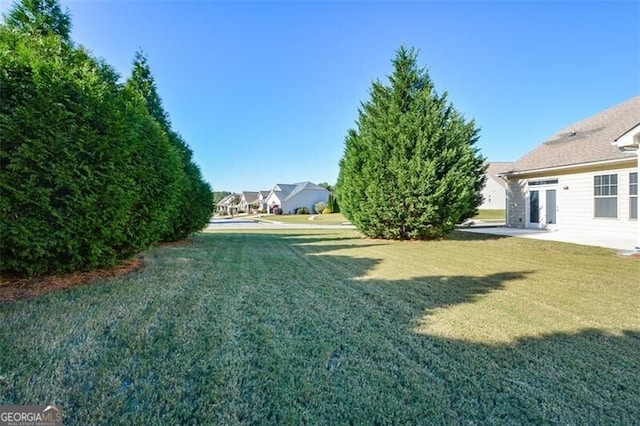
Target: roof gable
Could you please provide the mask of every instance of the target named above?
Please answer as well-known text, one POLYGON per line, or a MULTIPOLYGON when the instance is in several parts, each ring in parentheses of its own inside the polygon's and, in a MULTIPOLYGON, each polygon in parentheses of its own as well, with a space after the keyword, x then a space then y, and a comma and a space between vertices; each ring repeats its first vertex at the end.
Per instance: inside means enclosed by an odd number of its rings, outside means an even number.
POLYGON ((308 182, 301 182, 294 184, 276 184, 272 192, 277 193, 278 198, 283 201, 289 200, 293 198, 298 194, 303 191, 311 190, 318 191, 327 191, 326 189, 307 181, 308 182))
POLYGON ((282 199, 283 200, 295 189, 295 185, 287 184, 276 184, 273 190, 273 192, 278 192, 278 198, 282 199))
POLYGON ((566 127, 558 132, 546 141, 525 155, 515 162, 510 172, 517 172, 542 169, 629 158, 629 154, 621 152, 612 142, 629 129, 640 123, 640 96, 637 96, 590 117, 566 127))
POLYGON ((487 169, 486 174, 489 179, 491 179, 502 186, 506 188, 507 185, 505 181, 498 176, 498 175, 507 171, 511 169, 514 163, 512 162, 490 162, 487 169))
POLYGON ((248 191, 243 191, 242 196, 242 200, 243 200, 247 203, 252 203, 257 201, 258 199, 258 192, 248 191))
POLYGON ((640 123, 639 123, 621 135, 615 140, 614 145, 619 149, 626 149, 631 148, 635 146, 637 148, 640 144, 640 123))
POLYGON ((231 204, 235 201, 238 196, 237 194, 230 194, 221 199, 217 204, 217 206, 223 206, 231 204))
POLYGON ((327 191, 326 189, 314 184, 310 182, 302 182, 295 184, 295 187, 287 197, 287 199, 290 199, 294 197, 302 191, 311 190, 317 191, 318 190, 323 191, 327 191))

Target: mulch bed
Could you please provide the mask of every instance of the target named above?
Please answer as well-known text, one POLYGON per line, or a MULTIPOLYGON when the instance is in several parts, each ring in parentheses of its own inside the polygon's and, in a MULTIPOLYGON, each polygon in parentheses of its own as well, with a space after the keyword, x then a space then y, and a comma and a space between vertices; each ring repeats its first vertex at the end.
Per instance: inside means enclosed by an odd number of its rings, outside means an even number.
MULTIPOLYGON (((81 285, 89 284, 98 280, 120 276, 134 272, 144 267, 145 263, 143 256, 140 256, 133 259, 125 261, 120 264, 115 266, 88 271, 78 271, 66 274, 56 275, 50 275, 31 277, 26 277, 6 275, 0 275, 0 303, 7 303, 25 299, 29 299, 49 292, 62 290, 81 285)), ((188 239, 172 242, 164 242, 156 244, 157 247, 184 247, 192 244, 194 240, 188 239)))
POLYGON ((7 303, 24 299, 29 299, 48 292, 61 290, 81 285, 88 284, 101 279, 116 277, 131 273, 144 267, 145 263, 143 256, 140 256, 115 266, 88 271, 82 271, 65 274, 30 277, 0 276, 0 303, 7 303))

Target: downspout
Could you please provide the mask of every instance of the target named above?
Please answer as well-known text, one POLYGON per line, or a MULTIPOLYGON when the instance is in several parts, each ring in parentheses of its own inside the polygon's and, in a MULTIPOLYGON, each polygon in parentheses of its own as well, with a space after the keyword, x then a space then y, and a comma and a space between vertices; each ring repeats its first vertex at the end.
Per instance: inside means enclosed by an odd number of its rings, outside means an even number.
MULTIPOLYGON (((636 251, 640 252, 640 217, 636 218, 637 222, 637 236, 636 240, 635 249, 636 251)), ((640 146, 636 148, 634 152, 635 152, 637 159, 637 174, 639 182, 640 180, 640 146)), ((639 194, 636 198, 638 205, 639 208, 640 206, 640 196, 639 194)), ((638 186, 636 187, 640 187, 640 183, 636 185, 638 186)))
POLYGON ((500 173, 496 175, 505 182, 505 191, 504 195, 505 207, 505 227, 509 228, 511 227, 510 220, 510 199, 509 195, 510 193, 509 180, 505 173, 500 173))
POLYGON ((501 179, 505 182, 505 193, 504 197, 505 201, 505 227, 509 228, 511 227, 509 217, 510 219, 510 208, 509 187, 509 180, 504 175, 500 175, 501 179))
MULTIPOLYGON (((640 146, 637 145, 633 147, 625 147, 621 149, 622 151, 635 153, 637 158, 637 175, 640 180, 640 146)), ((640 252, 640 218, 637 218, 637 231, 635 247, 635 251, 640 252)), ((640 196, 638 196, 638 205, 640 208, 640 196)))

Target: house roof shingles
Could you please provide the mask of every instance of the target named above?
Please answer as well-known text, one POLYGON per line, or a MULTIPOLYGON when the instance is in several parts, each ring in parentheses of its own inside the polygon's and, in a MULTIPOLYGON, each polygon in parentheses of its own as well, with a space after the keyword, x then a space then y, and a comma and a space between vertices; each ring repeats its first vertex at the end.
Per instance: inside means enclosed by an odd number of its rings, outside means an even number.
POLYGON ((628 100, 590 117, 562 129, 545 142, 516 161, 511 169, 505 172, 511 173, 596 162, 629 158, 629 154, 625 154, 612 144, 614 140, 640 122, 640 96, 636 96, 628 100))
POLYGON ((242 195, 247 203, 253 203, 258 201, 258 193, 256 190, 255 192, 251 191, 243 191, 242 195))
POLYGON ((217 204, 217 206, 223 206, 228 205, 234 202, 237 197, 238 199, 238 194, 230 194, 221 199, 217 204))
POLYGON ((294 197, 295 195, 304 190, 319 190, 326 191, 326 189, 314 184, 310 182, 302 182, 294 184, 278 184, 275 186, 281 190, 279 191, 273 191, 279 193, 278 196, 282 201, 288 200, 294 197))
POLYGON ((511 169, 513 162, 490 162, 486 172, 486 174, 489 178, 493 180, 502 186, 506 188, 506 182, 498 176, 498 175, 507 171, 511 169))

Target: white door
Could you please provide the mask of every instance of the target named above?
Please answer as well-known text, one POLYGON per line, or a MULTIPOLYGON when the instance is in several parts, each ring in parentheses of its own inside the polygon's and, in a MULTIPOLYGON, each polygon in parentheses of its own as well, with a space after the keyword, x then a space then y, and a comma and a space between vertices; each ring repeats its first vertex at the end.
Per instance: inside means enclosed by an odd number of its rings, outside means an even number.
POLYGON ((528 190, 527 205, 527 227, 538 229, 555 229, 557 222, 557 213, 558 209, 556 196, 557 192, 555 187, 535 187, 528 190))

